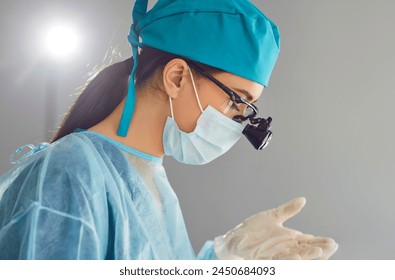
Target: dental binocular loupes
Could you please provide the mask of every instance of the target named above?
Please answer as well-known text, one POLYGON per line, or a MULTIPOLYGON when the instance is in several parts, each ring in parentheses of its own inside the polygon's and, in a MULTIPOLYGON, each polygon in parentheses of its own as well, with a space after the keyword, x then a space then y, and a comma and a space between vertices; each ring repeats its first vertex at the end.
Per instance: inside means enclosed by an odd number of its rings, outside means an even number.
POLYGON ((249 118, 249 120, 251 124, 247 124, 243 131, 242 132, 247 138, 250 142, 257 150, 261 150, 267 146, 270 141, 272 137, 272 133, 270 130, 272 119, 271 117, 268 117, 267 120, 263 118, 249 118))

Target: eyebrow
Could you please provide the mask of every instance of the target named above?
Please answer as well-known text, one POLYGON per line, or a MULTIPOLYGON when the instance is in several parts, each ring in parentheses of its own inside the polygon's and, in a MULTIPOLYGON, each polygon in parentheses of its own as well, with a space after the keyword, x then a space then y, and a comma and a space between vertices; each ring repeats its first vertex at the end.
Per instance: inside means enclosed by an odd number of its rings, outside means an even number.
MULTIPOLYGON (((243 89, 236 88, 232 88, 234 91, 239 92, 245 95, 247 100, 247 101, 251 102, 254 98, 251 94, 251 93, 243 89)), ((254 104, 257 100, 253 102, 254 104)))

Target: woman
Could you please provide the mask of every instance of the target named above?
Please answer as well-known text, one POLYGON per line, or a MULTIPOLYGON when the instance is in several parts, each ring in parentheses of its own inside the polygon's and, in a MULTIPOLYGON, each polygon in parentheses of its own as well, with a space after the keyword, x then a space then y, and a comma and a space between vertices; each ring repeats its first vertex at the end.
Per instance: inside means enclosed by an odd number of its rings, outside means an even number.
MULTIPOLYGON (((244 0, 181 0, 173 1, 161 0, 146 14, 147 1, 136 1, 133 12, 133 24, 129 35, 134 57, 108 67, 90 82, 74 104, 50 145, 42 144, 20 160, 20 164, 0 179, 0 259, 193 259, 197 257, 191 247, 177 199, 168 181, 162 165, 162 158, 165 153, 186 164, 204 164, 227 152, 244 133, 257 149, 263 148, 270 139, 270 119, 257 118, 257 108, 253 105, 267 85, 279 51, 279 35, 276 25, 249 2, 244 0)), ((197 258, 205 259, 299 259, 328 258, 338 247, 332 239, 316 237, 281 227, 284 221, 297 213, 305 203, 303 199, 297 199, 277 208, 257 214, 226 234, 206 243, 197 258)))

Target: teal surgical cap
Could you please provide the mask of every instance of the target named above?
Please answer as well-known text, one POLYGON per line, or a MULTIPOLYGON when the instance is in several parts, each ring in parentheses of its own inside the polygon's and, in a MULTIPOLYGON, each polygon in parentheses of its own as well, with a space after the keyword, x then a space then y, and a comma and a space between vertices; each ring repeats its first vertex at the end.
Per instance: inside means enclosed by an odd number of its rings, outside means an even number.
POLYGON ((118 135, 126 136, 133 113, 136 100, 134 80, 136 68, 138 64, 138 48, 146 45, 163 51, 182 56, 245 78, 267 87, 271 73, 277 60, 280 46, 280 38, 277 26, 248 0, 159 0, 153 8, 147 12, 148 0, 136 0, 133 11, 133 21, 128 38, 132 47, 134 62, 129 85, 128 93, 118 130, 118 135))

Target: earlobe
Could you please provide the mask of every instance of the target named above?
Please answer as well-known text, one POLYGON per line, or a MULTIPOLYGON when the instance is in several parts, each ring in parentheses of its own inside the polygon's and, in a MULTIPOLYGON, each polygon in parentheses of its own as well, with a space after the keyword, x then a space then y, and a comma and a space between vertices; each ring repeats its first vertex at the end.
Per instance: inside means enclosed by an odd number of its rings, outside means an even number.
POLYGON ((163 84, 165 91, 170 98, 176 99, 182 90, 185 84, 185 78, 188 75, 189 67, 185 61, 181 59, 174 59, 169 62, 165 65, 163 72, 163 84))

